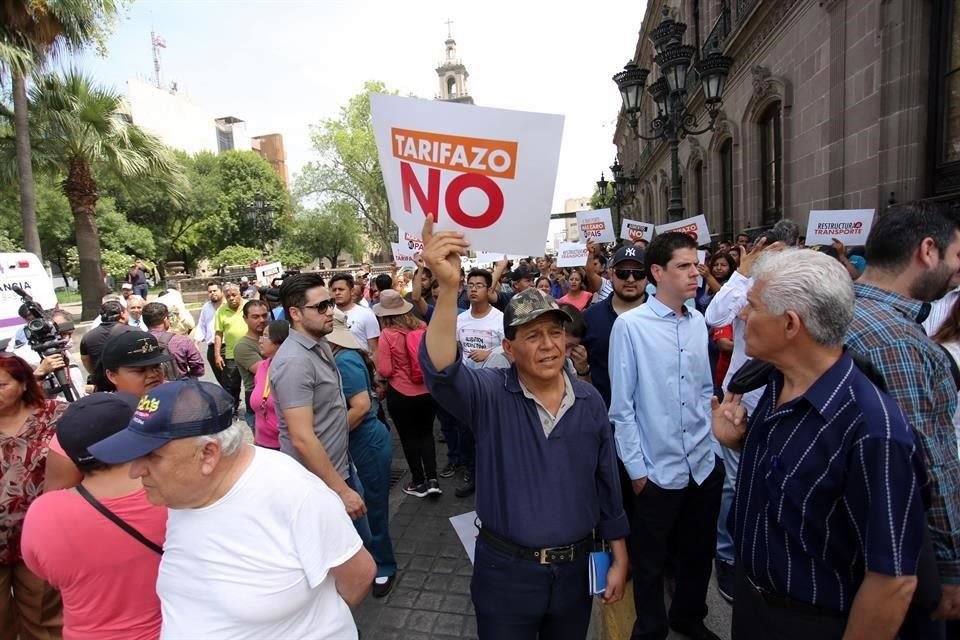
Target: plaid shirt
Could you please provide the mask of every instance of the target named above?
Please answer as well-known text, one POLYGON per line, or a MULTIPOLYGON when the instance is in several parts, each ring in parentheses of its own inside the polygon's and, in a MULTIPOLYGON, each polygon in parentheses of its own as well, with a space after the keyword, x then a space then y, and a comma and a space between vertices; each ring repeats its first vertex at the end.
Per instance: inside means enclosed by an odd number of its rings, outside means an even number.
POLYGON ((960 462, 952 419, 957 405, 957 392, 946 355, 924 332, 918 321, 924 306, 921 302, 870 285, 853 283, 857 300, 855 318, 847 337, 847 346, 867 357, 883 376, 889 394, 900 406, 918 433, 928 470, 930 504, 928 510, 928 520, 942 583, 960 584, 960 462))

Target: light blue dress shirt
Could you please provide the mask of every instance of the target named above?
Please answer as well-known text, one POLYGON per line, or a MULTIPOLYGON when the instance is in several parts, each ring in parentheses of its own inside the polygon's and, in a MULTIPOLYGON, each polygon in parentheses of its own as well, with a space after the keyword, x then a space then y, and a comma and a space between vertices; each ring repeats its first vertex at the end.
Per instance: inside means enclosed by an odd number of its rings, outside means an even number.
POLYGON ((685 307, 681 318, 654 297, 639 307, 621 314, 613 325, 610 344, 611 403, 609 416, 614 425, 618 453, 631 479, 646 478, 661 488, 680 489, 687 487, 691 476, 700 485, 714 469, 718 446, 712 434, 710 400, 714 392, 708 352, 708 332, 702 314, 685 307))

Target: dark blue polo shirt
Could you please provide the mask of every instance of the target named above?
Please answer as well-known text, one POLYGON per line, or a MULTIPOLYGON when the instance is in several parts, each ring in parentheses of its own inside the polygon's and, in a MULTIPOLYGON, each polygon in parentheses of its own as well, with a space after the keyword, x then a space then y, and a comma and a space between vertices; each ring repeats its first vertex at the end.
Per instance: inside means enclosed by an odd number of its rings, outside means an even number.
POLYGON ((473 369, 463 366, 460 348, 453 364, 438 373, 430 361, 424 340, 419 353, 426 384, 438 404, 474 432, 476 444, 476 509, 483 526, 497 535, 522 546, 537 548, 569 544, 585 537, 597 526, 603 538, 609 540, 624 538, 630 532, 622 504, 613 435, 602 399, 593 387, 575 379, 570 380, 576 400, 546 437, 534 402, 522 393, 515 366, 505 369, 473 369))
POLYGON ((759 586, 794 599, 841 612, 848 612, 867 570, 893 576, 914 575, 926 521, 920 490, 924 480, 924 466, 915 433, 894 401, 873 385, 846 354, 801 396, 776 408, 776 399, 784 386, 782 374, 775 370, 751 418, 740 461, 736 492, 728 523, 734 538, 737 560, 759 586))
POLYGON ((618 316, 613 307, 614 295, 610 295, 602 301, 587 308, 583 315, 587 327, 585 335, 581 342, 587 350, 592 382, 594 386, 600 394, 606 406, 610 407, 611 397, 611 390, 609 374, 609 345, 613 325, 618 316))

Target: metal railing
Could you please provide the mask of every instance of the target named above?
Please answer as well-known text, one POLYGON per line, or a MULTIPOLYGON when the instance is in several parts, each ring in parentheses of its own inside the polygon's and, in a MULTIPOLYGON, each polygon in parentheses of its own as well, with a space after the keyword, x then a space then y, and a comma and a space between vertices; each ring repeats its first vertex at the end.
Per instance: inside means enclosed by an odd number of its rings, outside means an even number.
POLYGON ((721 12, 711 30, 705 39, 702 50, 704 57, 715 46, 723 49, 726 41, 729 36, 746 17, 760 0, 724 0, 721 7, 721 12))

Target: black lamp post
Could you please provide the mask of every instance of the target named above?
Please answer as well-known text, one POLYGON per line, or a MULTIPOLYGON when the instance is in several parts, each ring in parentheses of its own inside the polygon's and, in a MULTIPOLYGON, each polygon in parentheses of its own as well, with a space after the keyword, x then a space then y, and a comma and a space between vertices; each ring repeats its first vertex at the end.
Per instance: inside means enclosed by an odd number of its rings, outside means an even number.
POLYGON ((650 71, 639 67, 632 60, 613 78, 621 94, 625 114, 636 138, 647 140, 664 140, 670 145, 671 159, 671 187, 668 214, 671 220, 681 218, 684 211, 680 179, 678 150, 681 137, 685 135, 697 135, 712 130, 720 109, 725 82, 733 61, 730 57, 722 55, 714 42, 711 51, 702 59, 693 64, 696 47, 682 44, 682 37, 688 25, 673 20, 669 15, 669 8, 663 7, 664 18, 651 34, 656 52, 654 60, 662 76, 647 88, 656 105, 657 114, 650 125, 651 136, 640 135, 638 114, 641 110, 644 86, 650 71), (703 129, 694 130, 697 120, 696 115, 688 110, 688 73, 691 66, 700 78, 709 122, 703 129))
POLYGON ((622 207, 628 197, 632 198, 636 191, 639 176, 635 170, 626 176, 617 157, 614 164, 610 166, 613 178, 612 183, 608 182, 602 173, 601 178, 597 183, 597 187, 602 200, 606 200, 607 184, 613 184, 614 209, 611 216, 615 233, 619 233, 622 219, 622 207))
POLYGON ((266 199, 262 192, 257 191, 254 196, 253 200, 247 204, 245 211, 246 217, 251 224, 257 239, 263 239, 272 231, 275 209, 271 202, 266 199))

